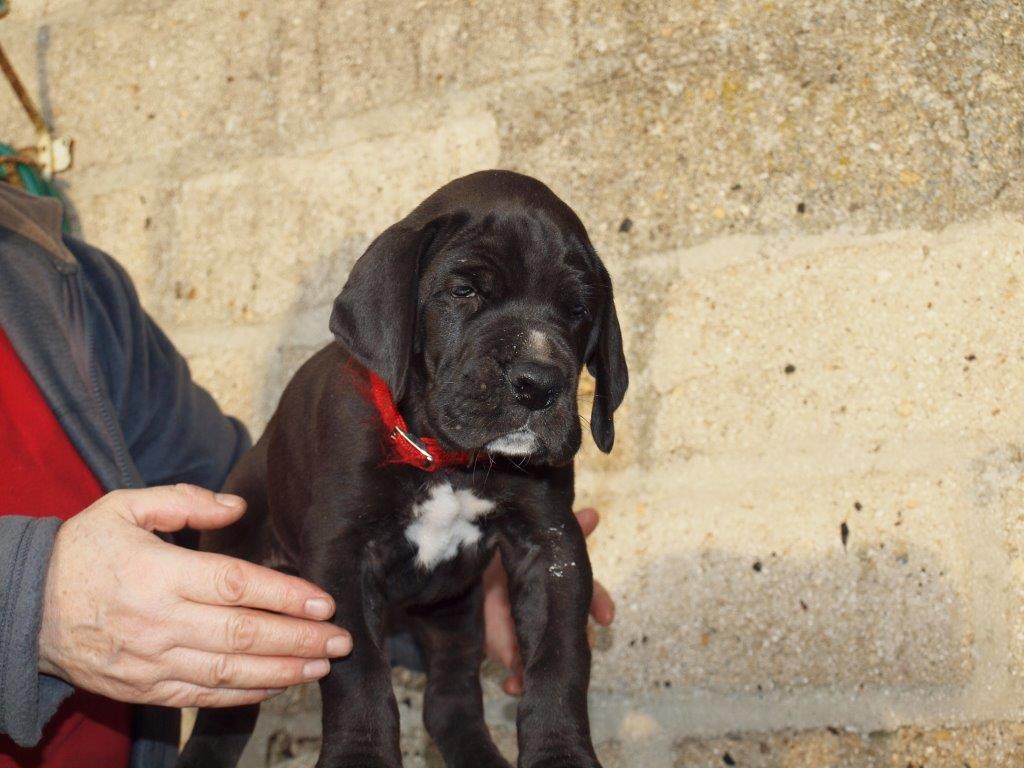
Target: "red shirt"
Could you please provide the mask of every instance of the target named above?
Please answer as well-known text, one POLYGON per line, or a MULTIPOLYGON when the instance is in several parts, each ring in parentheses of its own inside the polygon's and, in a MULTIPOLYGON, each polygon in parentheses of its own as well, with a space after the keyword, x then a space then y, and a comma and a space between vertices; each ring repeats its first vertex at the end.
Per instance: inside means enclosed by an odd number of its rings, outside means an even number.
MULTIPOLYGON (((68 519, 101 497, 103 490, 71 443, 2 329, 0 327, 0 468, 0 515, 11 514, 68 519)), ((45 728, 40 745, 31 749, 21 749, 7 738, 0 735, 0 768, 127 768, 129 763, 131 706, 77 690, 61 707, 45 728)))

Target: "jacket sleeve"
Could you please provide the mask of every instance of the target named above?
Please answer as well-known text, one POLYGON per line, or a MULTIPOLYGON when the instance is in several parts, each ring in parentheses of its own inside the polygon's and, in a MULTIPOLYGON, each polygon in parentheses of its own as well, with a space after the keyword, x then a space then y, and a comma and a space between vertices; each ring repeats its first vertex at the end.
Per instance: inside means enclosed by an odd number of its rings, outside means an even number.
POLYGON ((21 746, 27 747, 39 742, 44 724, 55 714, 59 705, 74 689, 64 681, 38 673, 38 638, 40 627, 46 574, 55 536, 60 523, 58 518, 34 518, 18 516, 1 516, 0 521, 0 651, 0 733, 5 733, 21 746))
POLYGON ((69 238, 67 243, 82 267, 85 286, 85 311, 92 328, 97 358, 132 459, 147 486, 185 481, 216 490, 221 487, 232 467, 251 444, 247 430, 238 420, 224 415, 209 393, 192 381, 188 365, 159 327, 142 308, 131 280, 120 266, 106 254, 69 238))

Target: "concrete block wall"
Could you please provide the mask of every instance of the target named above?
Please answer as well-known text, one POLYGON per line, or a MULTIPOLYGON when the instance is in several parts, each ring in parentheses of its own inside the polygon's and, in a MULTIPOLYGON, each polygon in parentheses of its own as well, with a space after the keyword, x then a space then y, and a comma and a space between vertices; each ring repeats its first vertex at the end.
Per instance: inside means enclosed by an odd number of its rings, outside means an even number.
MULTIPOLYGON (((146 304, 225 407, 260 431, 290 373, 327 338, 329 302, 369 240, 447 179, 484 167, 509 167, 542 177, 579 212, 615 279, 634 384, 617 421, 620 442, 609 458, 588 447, 581 458, 578 495, 605 513, 592 545, 596 572, 620 601, 616 625, 598 635, 592 703, 595 734, 606 766, 1017 766, 1024 758, 1024 263, 1024 13, 1019 2, 643 0, 293 2, 164 0, 14 0, 0 39, 59 131, 76 139, 76 166, 63 179, 84 237, 114 253, 128 267, 146 304)), ((264 720, 246 763, 307 765, 317 737, 315 690, 286 693, 264 720)), ((438 765, 417 722, 419 679, 398 674, 409 765, 438 765)), ((514 706, 488 682, 488 714, 501 744, 514 750, 514 706)), ((29 143, 28 124, 0 88, 0 139, 29 143)))

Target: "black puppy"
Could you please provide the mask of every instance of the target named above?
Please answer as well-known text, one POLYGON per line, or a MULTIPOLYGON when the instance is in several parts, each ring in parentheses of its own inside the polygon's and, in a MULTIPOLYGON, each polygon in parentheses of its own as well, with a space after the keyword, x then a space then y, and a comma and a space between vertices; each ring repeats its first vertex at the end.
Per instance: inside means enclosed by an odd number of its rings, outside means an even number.
MULTIPOLYGON (((584 538, 573 514, 573 457, 582 442, 575 392, 584 363, 597 379, 590 424, 596 444, 607 453, 615 438, 612 417, 627 388, 627 372, 609 278, 576 214, 539 181, 509 171, 486 171, 450 182, 377 238, 357 263, 334 305, 330 326, 337 340, 313 356, 292 378, 263 436, 230 476, 226 490, 245 497, 250 510, 236 526, 205 536, 202 546, 300 575, 329 591, 337 602, 336 623, 351 632, 354 649, 322 680, 323 744, 318 766, 326 768, 394 768, 401 765, 398 714, 385 647, 386 631, 397 622, 411 628, 425 652, 429 674, 424 702, 424 724, 451 768, 507 768, 484 723, 479 673, 483 650, 481 575, 497 548, 506 567, 525 678, 517 716, 520 767, 597 767, 586 708, 591 658, 585 630, 593 583, 584 538)), ((259 707, 202 711, 178 765, 199 768, 234 767, 253 727, 259 707)))

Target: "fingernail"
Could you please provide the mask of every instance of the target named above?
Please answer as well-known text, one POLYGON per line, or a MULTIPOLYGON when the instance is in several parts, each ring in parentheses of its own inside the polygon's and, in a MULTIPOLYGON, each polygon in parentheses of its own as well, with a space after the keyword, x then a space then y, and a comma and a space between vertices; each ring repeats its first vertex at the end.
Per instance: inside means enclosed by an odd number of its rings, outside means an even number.
POLYGON ((330 671, 329 662, 325 659, 320 659, 308 662, 304 665, 303 672, 304 677, 308 680, 313 680, 318 679, 326 675, 330 671))
POLYGON ((312 617, 320 619, 325 619, 330 617, 332 613, 330 602, 323 598, 311 598, 306 601, 304 606, 306 613, 312 617))
POLYGON ((328 639, 326 646, 326 651, 328 655, 334 657, 343 656, 349 653, 351 649, 351 638, 346 635, 337 635, 328 639))
POLYGON ((267 689, 266 694, 268 698, 271 698, 278 695, 282 693, 287 689, 283 688, 277 688, 275 689, 267 689))
POLYGON ((232 508, 236 508, 242 505, 244 501, 241 497, 232 494, 218 493, 215 496, 215 500, 220 504, 232 508))

